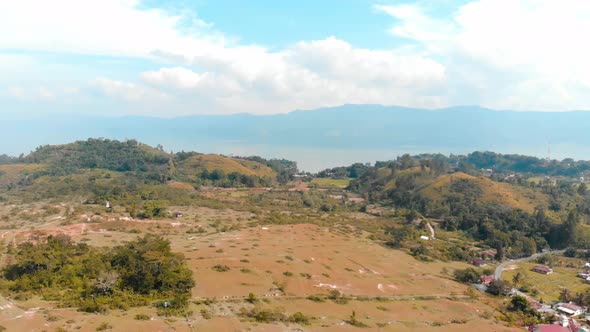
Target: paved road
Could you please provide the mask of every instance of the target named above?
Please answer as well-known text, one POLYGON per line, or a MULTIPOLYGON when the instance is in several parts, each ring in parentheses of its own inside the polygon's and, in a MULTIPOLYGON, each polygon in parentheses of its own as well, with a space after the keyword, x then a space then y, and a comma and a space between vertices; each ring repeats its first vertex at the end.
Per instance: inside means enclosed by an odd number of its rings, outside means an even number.
POLYGON ((503 270, 509 265, 510 265, 527 261, 532 260, 544 255, 549 254, 561 254, 565 252, 565 250, 552 250, 550 251, 541 253, 537 253, 532 255, 531 256, 513 260, 510 260, 502 263, 496 267, 495 272, 495 279, 500 281, 503 270))

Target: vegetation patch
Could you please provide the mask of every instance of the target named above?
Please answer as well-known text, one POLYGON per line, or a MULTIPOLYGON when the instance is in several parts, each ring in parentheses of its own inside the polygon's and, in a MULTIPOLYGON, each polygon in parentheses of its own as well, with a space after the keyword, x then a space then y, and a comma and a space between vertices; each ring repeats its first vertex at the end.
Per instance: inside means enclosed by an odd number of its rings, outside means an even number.
POLYGON ((169 241, 155 235, 147 235, 142 238, 114 248, 93 248, 84 243, 75 243, 67 236, 49 236, 46 241, 35 244, 28 242, 19 245, 14 256, 15 263, 8 265, 3 269, 2 289, 15 295, 32 293, 42 296, 45 300, 59 301, 64 307, 76 307, 85 312, 104 312, 110 309, 122 309, 154 303, 163 307, 164 312, 181 311, 185 308, 193 285, 192 272, 186 267, 183 255, 171 252, 169 241))

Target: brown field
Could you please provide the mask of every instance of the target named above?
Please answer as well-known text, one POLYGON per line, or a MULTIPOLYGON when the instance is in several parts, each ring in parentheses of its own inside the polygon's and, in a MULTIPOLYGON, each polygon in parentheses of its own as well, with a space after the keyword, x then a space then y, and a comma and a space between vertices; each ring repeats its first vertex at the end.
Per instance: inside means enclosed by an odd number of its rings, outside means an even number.
MULTIPOLYGON (((499 301, 483 296, 478 300, 464 296, 467 286, 452 281, 442 270, 467 267, 464 263, 420 262, 403 252, 386 248, 368 239, 368 234, 348 226, 336 225, 325 227, 309 224, 287 225, 259 225, 256 214, 228 209, 176 206, 170 210, 184 212, 184 218, 142 221, 129 219, 118 208, 108 215, 98 206, 48 206, 40 201, 19 208, 9 205, 0 205, 0 215, 10 215, 9 223, 19 225, 17 229, 7 228, 6 222, 0 221, 2 244, 30 241, 51 234, 67 233, 75 240, 98 246, 114 246, 146 233, 158 233, 171 240, 173 250, 184 254, 196 280, 190 307, 192 314, 185 317, 159 317, 153 307, 134 308, 128 311, 111 311, 108 315, 86 314, 35 298, 26 300, 0 298, 0 325, 11 331, 95 331, 100 324, 107 322, 113 327, 110 331, 349 331, 360 329, 345 322, 354 310, 358 320, 368 325, 366 331, 521 331, 517 328, 509 328, 496 321, 495 309, 499 301), (280 310, 289 315, 299 311, 312 318, 311 325, 302 326, 292 323, 257 323, 239 315, 241 309, 251 309, 253 305, 244 301, 250 292, 260 300, 257 306, 280 310), (336 289, 347 299, 344 304, 328 300, 317 302, 306 299, 309 295, 325 295, 336 289), (214 265, 226 265, 230 269, 224 273, 212 269, 214 265), (133 319, 139 313, 151 316, 150 320, 144 321, 133 319), (204 319, 202 310, 211 314, 211 319, 204 319)), ((354 213, 353 221, 371 222, 376 218, 354 213)), ((230 193, 217 193, 223 196, 230 193)))

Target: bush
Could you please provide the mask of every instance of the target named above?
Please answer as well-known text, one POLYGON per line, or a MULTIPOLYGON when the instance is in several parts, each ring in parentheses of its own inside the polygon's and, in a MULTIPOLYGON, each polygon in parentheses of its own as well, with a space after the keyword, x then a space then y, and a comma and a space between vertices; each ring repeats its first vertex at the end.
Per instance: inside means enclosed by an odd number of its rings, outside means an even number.
POLYGON ((150 320, 151 318, 151 317, 145 314, 139 314, 135 315, 134 319, 137 320, 150 320))
POLYGON ((306 298, 309 300, 315 302, 325 302, 325 301, 324 297, 317 295, 310 295, 306 298))
POLYGON ((458 281, 465 283, 474 283, 479 281, 480 279, 480 275, 475 269, 471 268, 465 268, 467 269, 457 270, 454 273, 454 278, 458 281))
POLYGON ((212 267, 213 270, 219 272, 226 272, 230 270, 230 269, 231 268, 226 265, 219 265, 219 264, 212 267))
POLYGON ((310 318, 306 316, 302 313, 300 312, 296 312, 296 313, 290 316, 288 320, 290 322, 299 324, 304 325, 309 325, 310 323, 310 318))
POLYGON ((102 322, 96 329, 96 331, 103 331, 107 330, 112 329, 112 325, 106 322, 102 322))
POLYGON ((212 318, 212 317, 209 311, 205 309, 201 309, 200 312, 200 313, 203 318, 204 319, 208 320, 212 318))

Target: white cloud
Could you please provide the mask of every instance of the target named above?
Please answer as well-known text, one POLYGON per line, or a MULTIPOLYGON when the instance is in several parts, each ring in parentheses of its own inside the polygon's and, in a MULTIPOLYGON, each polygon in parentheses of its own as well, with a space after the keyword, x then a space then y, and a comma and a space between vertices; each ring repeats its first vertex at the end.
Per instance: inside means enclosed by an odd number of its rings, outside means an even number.
MULTIPOLYGON (((296 43, 280 50, 271 50, 261 45, 244 45, 213 30, 213 24, 195 17, 193 13, 175 14, 155 9, 138 9, 139 0, 61 0, 47 1, 21 0, 0 2, 0 49, 109 56, 128 61, 147 59, 162 64, 155 69, 122 75, 110 72, 92 76, 90 87, 81 82, 77 87, 66 81, 54 86, 46 84, 52 79, 57 80, 56 70, 46 73, 42 63, 28 71, 27 77, 39 76, 39 82, 27 82, 22 91, 6 91, 15 98, 31 96, 59 101, 63 96, 87 94, 82 100, 90 102, 97 97, 88 91, 97 91, 114 101, 133 105, 136 113, 144 109, 154 114, 169 112, 180 114, 207 112, 233 113, 238 112, 271 113, 352 103, 394 104, 419 107, 441 107, 459 104, 479 104, 490 107, 544 110, 556 110, 590 108, 590 49, 583 40, 585 31, 590 31, 590 2, 583 0, 475 0, 458 8, 449 18, 436 18, 427 9, 416 5, 375 6, 376 10, 395 18, 395 23, 389 31, 394 37, 411 44, 388 50, 366 49, 355 47, 344 40, 333 37, 296 43)), ((22 61, 18 68, 23 68, 33 55, 0 56, 0 68, 10 68, 12 63, 22 61)), ((3 79, 3 85, 12 87, 10 79, 3 79)), ((18 77, 12 69, 11 78, 15 81, 18 77)))
MULTIPOLYGON (((51 1, 19 0, 19 1, 0 1, 0 48, 73 53, 145 57, 160 50, 183 52, 196 52, 216 47, 224 44, 223 38, 216 34, 212 37, 205 35, 198 29, 189 30, 180 28, 183 17, 169 14, 157 9, 145 10, 138 10, 139 0, 55 0, 51 1)), ((196 27, 207 28, 205 23, 198 21, 196 27)))
POLYGON ((395 18, 398 22, 389 30, 394 36, 407 38, 420 43, 431 56, 442 59, 447 67, 452 88, 456 89, 449 101, 453 103, 464 103, 467 94, 475 94, 476 102, 490 107, 513 108, 524 110, 558 110, 590 108, 590 54, 590 47, 585 40, 585 32, 590 30, 590 2, 583 0, 477 0, 460 7, 451 18, 440 19, 428 15, 426 9, 413 5, 389 6, 379 6, 375 8, 395 18))
POLYGON ((0 3, 0 49, 4 48, 63 53, 104 55, 155 59, 173 65, 137 74, 139 81, 122 80, 113 77, 96 79, 92 85, 107 96, 137 103, 139 108, 148 100, 162 100, 169 97, 192 107, 191 112, 249 112, 260 113, 285 112, 298 108, 309 108, 350 103, 386 103, 427 106, 439 106, 442 100, 432 92, 441 88, 445 79, 444 67, 432 60, 421 56, 399 55, 392 51, 380 51, 354 48, 344 41, 332 37, 323 40, 302 42, 280 51, 270 51, 263 46, 234 44, 221 34, 211 31, 211 24, 194 17, 175 15, 159 10, 137 10, 138 0, 107 0, 99 2, 87 0, 58 0, 50 2, 23 0, 12 4, 0 3), (187 17, 194 23, 191 30, 179 24, 187 21, 187 17))
POLYGON ((195 56, 167 54, 172 59, 184 58, 185 65, 203 69, 202 74, 184 67, 174 67, 141 73, 142 80, 150 85, 166 88, 168 92, 181 94, 184 101, 209 99, 209 104, 222 112, 246 111, 259 113, 284 112, 299 108, 308 108, 353 103, 419 104, 423 106, 439 106, 441 101, 436 95, 445 85, 445 68, 432 60, 417 56, 402 56, 390 51, 377 51, 354 48, 346 42, 332 37, 323 40, 299 43, 285 50, 273 53, 258 47, 229 49, 220 56, 208 55, 195 56))
POLYGON ((133 83, 117 81, 106 78, 98 78, 93 83, 99 90, 107 96, 123 99, 123 100, 133 102, 150 102, 155 100, 158 101, 165 100, 167 97, 165 93, 147 88, 133 83))

